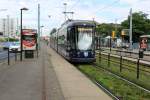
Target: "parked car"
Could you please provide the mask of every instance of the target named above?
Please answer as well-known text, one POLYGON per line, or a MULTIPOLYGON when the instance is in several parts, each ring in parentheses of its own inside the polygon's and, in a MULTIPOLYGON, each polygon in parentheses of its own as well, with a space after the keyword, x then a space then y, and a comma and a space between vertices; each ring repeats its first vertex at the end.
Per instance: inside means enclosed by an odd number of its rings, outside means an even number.
POLYGON ((10 42, 5 42, 2 44, 3 50, 4 50, 8 49, 11 44, 10 42))
POLYGON ((15 42, 9 46, 9 50, 12 51, 21 51, 20 47, 21 49, 20 42, 15 42))

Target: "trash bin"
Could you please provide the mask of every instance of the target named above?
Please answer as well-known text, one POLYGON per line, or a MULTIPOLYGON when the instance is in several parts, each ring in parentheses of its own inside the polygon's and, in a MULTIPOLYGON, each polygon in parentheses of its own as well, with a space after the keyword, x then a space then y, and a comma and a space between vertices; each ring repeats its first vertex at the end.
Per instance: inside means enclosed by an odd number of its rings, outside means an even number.
POLYGON ((34 51, 32 50, 26 50, 25 53, 25 58, 34 58, 34 51))
POLYGON ((139 58, 143 58, 144 53, 142 52, 144 52, 143 49, 140 49, 139 52, 139 58))

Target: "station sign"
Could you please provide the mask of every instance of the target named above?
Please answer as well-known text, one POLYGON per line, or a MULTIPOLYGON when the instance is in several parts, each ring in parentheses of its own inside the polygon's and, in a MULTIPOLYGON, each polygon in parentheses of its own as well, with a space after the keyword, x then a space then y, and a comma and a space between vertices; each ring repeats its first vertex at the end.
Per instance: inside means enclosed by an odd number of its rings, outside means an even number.
POLYGON ((149 48, 148 47, 147 38, 142 38, 140 42, 140 48, 145 49, 149 48))

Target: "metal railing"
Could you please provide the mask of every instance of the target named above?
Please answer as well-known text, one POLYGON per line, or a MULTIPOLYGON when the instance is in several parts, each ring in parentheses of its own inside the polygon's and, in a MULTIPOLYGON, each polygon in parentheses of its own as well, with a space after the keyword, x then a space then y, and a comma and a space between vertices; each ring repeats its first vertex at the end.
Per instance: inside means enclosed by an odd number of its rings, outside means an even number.
POLYGON ((135 59, 136 58, 133 59, 125 57, 121 55, 116 55, 103 51, 101 51, 101 48, 96 54, 96 59, 97 57, 96 63, 100 66, 126 79, 148 89, 150 89, 150 83, 149 85, 150 80, 146 80, 150 77, 150 62, 144 63, 142 59, 137 58, 135 59))

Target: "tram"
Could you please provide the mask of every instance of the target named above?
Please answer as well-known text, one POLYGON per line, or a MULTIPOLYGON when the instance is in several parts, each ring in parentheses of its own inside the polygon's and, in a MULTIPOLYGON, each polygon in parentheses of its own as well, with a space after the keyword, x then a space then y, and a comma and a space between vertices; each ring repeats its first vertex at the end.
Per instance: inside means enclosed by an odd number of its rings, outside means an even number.
POLYGON ((95 48, 94 44, 95 30, 95 25, 93 21, 83 20, 69 20, 62 24, 61 28, 58 29, 55 33, 51 34, 50 40, 50 44, 52 48, 53 48, 61 55, 69 61, 72 62, 94 62, 95 60, 95 48))

